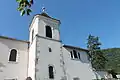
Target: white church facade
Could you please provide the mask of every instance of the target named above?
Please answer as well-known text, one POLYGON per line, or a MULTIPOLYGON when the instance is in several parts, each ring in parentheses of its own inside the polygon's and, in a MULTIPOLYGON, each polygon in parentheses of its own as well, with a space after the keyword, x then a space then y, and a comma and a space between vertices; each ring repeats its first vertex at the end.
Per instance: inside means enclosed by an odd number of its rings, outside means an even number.
POLYGON ((92 68, 91 63, 89 60, 88 54, 88 50, 77 47, 67 45, 63 45, 61 40, 60 39, 60 33, 59 29, 61 22, 60 24, 60 20, 55 19, 49 16, 45 13, 41 13, 34 16, 29 28, 29 41, 17 40, 17 39, 1 36, 0 37, 0 50, 1 48, 0 57, 0 80, 45 80, 91 80, 96 79, 96 74, 98 78, 104 78, 107 73, 102 71, 98 73, 95 73, 92 68))

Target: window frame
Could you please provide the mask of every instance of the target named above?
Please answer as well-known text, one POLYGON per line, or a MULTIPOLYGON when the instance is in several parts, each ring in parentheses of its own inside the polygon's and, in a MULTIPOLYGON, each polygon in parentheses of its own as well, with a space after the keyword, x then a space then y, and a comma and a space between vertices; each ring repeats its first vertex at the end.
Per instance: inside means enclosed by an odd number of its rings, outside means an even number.
POLYGON ((81 60, 80 51, 78 51, 74 49, 70 51, 70 56, 72 60, 81 60), (76 53, 77 57, 75 59, 74 52, 72 51, 76 51, 76 53))
POLYGON ((44 35, 48 38, 53 38, 53 34, 51 26, 47 25, 45 27, 45 34, 47 35, 44 35), (49 32, 48 33, 48 31, 49 31, 49 32), (50 33, 50 34, 49 35, 49 33, 50 33))
POLYGON ((81 60, 81 57, 80 52, 77 52, 79 60, 81 60))
POLYGON ((75 50, 73 50, 73 53, 74 59, 78 59, 77 51, 75 50))
POLYGON ((10 48, 8 59, 8 63, 17 63, 18 61, 18 50, 16 48, 12 48, 11 50, 10 48), (10 58, 11 52, 12 50, 16 50, 17 54, 16 52, 16 60, 15 61, 11 61, 10 58))
POLYGON ((49 65, 48 68, 48 73, 49 79, 55 79, 55 73, 54 66, 53 65, 49 65), (50 74, 50 68, 51 66, 53 70, 52 69, 52 74, 50 74))
POLYGON ((74 55, 73 57, 73 51, 70 51, 71 60, 72 58, 73 60, 74 55))
POLYGON ((51 52, 52 52, 52 50, 49 46, 48 48, 48 51, 51 52))

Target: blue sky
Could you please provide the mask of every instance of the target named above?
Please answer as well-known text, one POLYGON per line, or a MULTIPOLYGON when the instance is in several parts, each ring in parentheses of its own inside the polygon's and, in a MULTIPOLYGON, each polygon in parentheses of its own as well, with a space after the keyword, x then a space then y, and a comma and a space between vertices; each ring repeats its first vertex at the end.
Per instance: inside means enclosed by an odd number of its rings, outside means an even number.
POLYGON ((33 16, 34 15, 42 12, 41 11, 41 10, 43 3, 46 8, 49 15, 55 18, 60 19, 62 23, 60 27, 61 33, 61 39, 65 45, 66 44, 77 46, 84 48, 86 48, 87 38, 89 34, 91 34, 95 36, 99 36, 102 43, 102 48, 120 47, 120 0, 34 0, 34 5, 32 6, 33 12, 31 15, 32 16, 27 16, 21 17, 19 12, 16 9, 18 4, 17 4, 15 0, 1 0, 0 11, 0 35, 2 35, 15 38, 24 40, 28 40, 28 36, 29 32, 28 30, 30 22, 33 16))

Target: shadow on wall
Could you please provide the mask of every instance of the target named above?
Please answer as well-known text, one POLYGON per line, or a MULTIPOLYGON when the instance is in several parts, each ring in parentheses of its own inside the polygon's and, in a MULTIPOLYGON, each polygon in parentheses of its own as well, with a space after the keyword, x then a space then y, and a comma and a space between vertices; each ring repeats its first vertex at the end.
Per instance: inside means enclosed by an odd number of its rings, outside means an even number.
POLYGON ((6 67, 3 63, 0 62, 0 72, 3 72, 3 68, 6 67))

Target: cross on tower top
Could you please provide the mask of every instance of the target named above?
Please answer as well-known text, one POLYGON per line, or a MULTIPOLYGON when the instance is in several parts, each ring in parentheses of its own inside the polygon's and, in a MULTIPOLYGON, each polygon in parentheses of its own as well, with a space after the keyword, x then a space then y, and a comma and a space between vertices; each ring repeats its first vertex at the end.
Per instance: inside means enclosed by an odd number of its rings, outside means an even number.
POLYGON ((43 6, 42 8, 42 12, 45 13, 46 8, 43 6))

